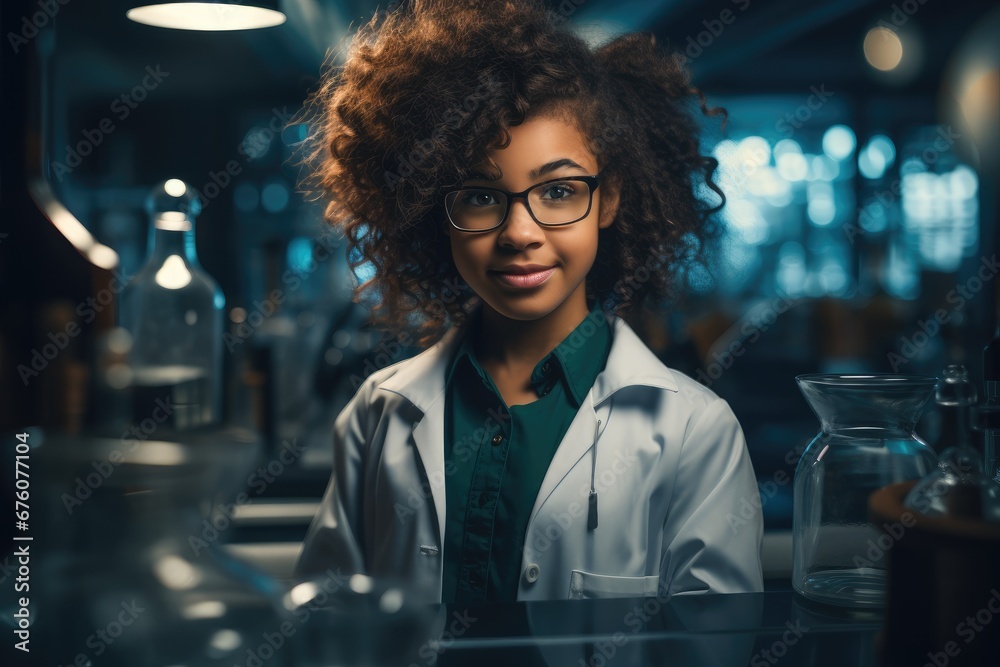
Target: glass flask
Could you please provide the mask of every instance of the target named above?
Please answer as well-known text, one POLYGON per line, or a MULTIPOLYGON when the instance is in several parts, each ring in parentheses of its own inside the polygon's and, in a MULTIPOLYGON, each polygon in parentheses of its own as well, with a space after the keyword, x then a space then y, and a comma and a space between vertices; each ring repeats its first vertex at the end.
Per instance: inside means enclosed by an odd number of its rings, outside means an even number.
POLYGON ((134 413, 139 418, 148 417, 164 402, 172 407, 171 421, 178 430, 221 422, 223 318, 225 298, 218 284, 200 265, 195 248, 195 219, 202 209, 198 195, 182 181, 171 179, 154 187, 145 204, 150 218, 149 254, 145 263, 122 291, 120 302, 120 323, 132 336, 131 366, 134 413))
POLYGON ((821 423, 821 431, 807 446, 797 465, 794 480, 793 538, 793 588, 809 600, 850 607, 883 606, 889 545, 883 536, 868 520, 868 495, 889 484, 921 478, 936 467, 936 453, 912 432, 923 408, 934 391, 937 378, 905 375, 854 375, 812 374, 797 376, 798 386, 821 423))

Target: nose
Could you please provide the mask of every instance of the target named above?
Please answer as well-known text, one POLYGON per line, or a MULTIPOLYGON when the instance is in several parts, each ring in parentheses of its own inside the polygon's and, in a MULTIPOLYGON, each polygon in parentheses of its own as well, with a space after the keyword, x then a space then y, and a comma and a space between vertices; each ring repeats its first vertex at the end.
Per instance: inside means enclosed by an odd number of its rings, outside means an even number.
POLYGON ((537 224, 528 211, 526 201, 519 197, 512 202, 508 217, 500 231, 498 242, 502 245, 519 249, 535 244, 541 244, 544 240, 544 230, 537 224))

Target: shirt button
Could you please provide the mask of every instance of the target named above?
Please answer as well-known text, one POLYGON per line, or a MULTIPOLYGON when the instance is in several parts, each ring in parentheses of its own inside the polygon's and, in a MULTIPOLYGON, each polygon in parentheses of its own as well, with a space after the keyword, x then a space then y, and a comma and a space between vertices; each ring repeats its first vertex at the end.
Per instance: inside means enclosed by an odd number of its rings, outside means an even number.
POLYGON ((541 369, 543 374, 548 374, 551 370, 551 366, 550 362, 547 362, 543 364, 542 369, 541 369))
POLYGON ((481 493, 478 500, 479 507, 485 507, 488 502, 489 498, 487 493, 481 493))
POLYGON ((496 446, 500 445, 503 441, 503 435, 501 434, 496 434, 492 439, 492 443, 495 447, 496 446))
POLYGON ((524 573, 525 574, 525 578, 528 583, 532 583, 536 582, 539 576, 540 572, 540 567, 536 564, 532 563, 527 566, 524 573))

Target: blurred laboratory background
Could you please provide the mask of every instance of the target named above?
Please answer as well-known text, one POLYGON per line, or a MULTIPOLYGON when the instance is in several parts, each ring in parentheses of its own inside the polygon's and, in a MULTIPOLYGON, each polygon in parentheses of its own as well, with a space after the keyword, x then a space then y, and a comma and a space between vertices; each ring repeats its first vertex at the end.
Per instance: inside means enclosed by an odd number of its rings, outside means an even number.
MULTIPOLYGON (((767 533, 784 535, 791 526, 791 474, 800 451, 818 427, 793 378, 809 372, 941 374, 946 364, 965 364, 978 387, 982 381, 982 352, 997 326, 997 118, 1000 11, 994 2, 731 0, 702 1, 551 0, 550 5, 595 43, 625 31, 645 30, 684 53, 709 104, 728 110, 727 125, 706 117, 703 152, 719 160, 717 178, 729 201, 718 217, 724 230, 707 263, 685 273, 685 294, 669 310, 639 313, 633 325, 665 363, 693 376, 730 401, 744 428, 763 494, 767 533)), ((335 59, 351 32, 386 4, 368 0, 282 0, 280 25, 236 32, 157 28, 125 17, 134 4, 119 0, 41 4, 3 1, 4 150, 0 282, 2 286, 2 425, 6 430, 38 425, 72 435, 86 429, 93 408, 94 326, 111 317, 115 275, 134 276, 147 259, 150 229, 146 200, 156 186, 194 188, 202 204, 193 233, 199 262, 224 294, 221 415, 262 435, 264 462, 282 460, 281 473, 247 492, 254 498, 229 541, 259 547, 300 542, 330 475, 332 422, 366 375, 418 351, 370 328, 366 306, 351 301, 359 275, 348 266, 345 242, 322 221, 322 206, 299 193, 298 150, 310 130, 298 116, 326 61, 335 59), (67 349, 56 356, 32 358, 48 344, 67 349), (59 338, 75 322, 85 334, 59 338)), ((917 431, 932 442, 941 430, 930 410, 917 431)), ((290 566, 287 552, 276 560, 275 570, 290 566)))

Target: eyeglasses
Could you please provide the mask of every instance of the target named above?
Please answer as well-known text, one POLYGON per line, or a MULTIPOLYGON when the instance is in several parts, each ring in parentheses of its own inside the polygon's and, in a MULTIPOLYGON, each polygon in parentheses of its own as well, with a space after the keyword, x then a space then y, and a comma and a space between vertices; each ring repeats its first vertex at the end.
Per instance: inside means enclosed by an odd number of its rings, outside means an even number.
POLYGON ((592 176, 577 176, 548 180, 517 193, 489 187, 470 187, 448 191, 445 195, 445 209, 452 226, 462 231, 475 232, 487 232, 502 226, 508 218, 512 204, 517 199, 523 199, 528 212, 536 223, 548 227, 572 224, 588 216, 591 210, 593 192, 598 188, 600 174, 592 176))

